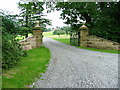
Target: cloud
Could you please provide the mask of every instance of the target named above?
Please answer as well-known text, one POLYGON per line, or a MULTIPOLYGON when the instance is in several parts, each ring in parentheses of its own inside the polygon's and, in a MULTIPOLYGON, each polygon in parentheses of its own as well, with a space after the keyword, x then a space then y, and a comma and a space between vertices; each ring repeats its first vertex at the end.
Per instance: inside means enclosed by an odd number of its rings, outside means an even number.
MULTIPOLYGON (((1 0, 0 7, 0 9, 4 9, 4 10, 12 12, 12 14, 19 14, 20 12, 20 8, 19 10, 17 3, 21 0, 1 0)), ((52 26, 47 26, 48 28, 51 27, 57 27, 55 26, 61 27, 66 25, 62 22, 65 22, 61 19, 60 18, 61 11, 57 11, 49 13, 48 14, 46 10, 45 9, 43 13, 45 13, 43 14, 48 16, 44 16, 45 18, 53 20, 52 21, 52 26)))
POLYGON ((51 20, 52 20, 52 26, 47 26, 48 28, 51 27, 49 28, 54 27, 54 29, 57 25, 59 27, 66 26, 63 22, 65 21, 61 19, 60 18, 60 14, 63 12, 59 11, 55 11, 50 13, 46 13, 46 9, 44 12, 45 15, 48 15, 44 17, 51 20))

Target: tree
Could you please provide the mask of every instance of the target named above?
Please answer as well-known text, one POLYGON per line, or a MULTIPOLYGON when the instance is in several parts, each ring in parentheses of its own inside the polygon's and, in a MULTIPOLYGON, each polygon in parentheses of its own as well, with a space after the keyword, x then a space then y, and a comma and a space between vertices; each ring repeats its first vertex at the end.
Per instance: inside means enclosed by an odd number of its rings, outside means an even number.
POLYGON ((79 30, 79 28, 81 25, 81 24, 77 22, 79 21, 78 19, 86 20, 86 24, 89 28, 90 29, 90 33, 91 35, 95 35, 101 37, 111 40, 115 41, 120 42, 120 38, 118 34, 120 33, 119 28, 120 30, 120 22, 119 24, 120 20, 119 21, 117 17, 119 17, 120 16, 119 12, 120 6, 120 2, 116 2, 112 3, 108 2, 83 2, 85 3, 81 2, 57 2, 56 4, 55 2, 52 8, 52 10, 54 6, 54 9, 58 10, 62 10, 61 17, 61 19, 66 20, 65 23, 65 24, 69 24, 71 26, 72 30, 79 30))
POLYGON ((46 29, 48 28, 46 28, 42 31, 46 32, 51 31, 51 28, 46 29))
POLYGON ((72 30, 70 26, 65 26, 60 29, 64 31, 65 31, 66 35, 70 34, 70 33, 72 30))
POLYGON ((118 2, 112 3, 107 2, 105 3, 106 2, 102 3, 100 2, 97 4, 99 9, 98 12, 98 16, 96 17, 98 17, 94 23, 95 28, 94 26, 94 28, 90 30, 90 34, 96 35, 97 36, 102 37, 106 39, 112 40, 118 42, 120 42, 120 38, 118 34, 120 33, 120 26, 119 28, 120 24, 120 20, 115 17, 118 17, 120 15, 119 12, 120 7, 120 3, 119 2, 117 3, 118 2))
POLYGON ((92 21, 93 23, 93 18, 96 12, 97 12, 96 9, 96 3, 91 3, 85 2, 87 3, 75 2, 63 2, 65 3, 61 2, 58 2, 55 7, 57 11, 58 10, 62 10, 61 17, 61 19, 66 20, 65 24, 67 24, 72 25, 70 26, 74 29, 72 30, 78 30, 78 29, 81 25, 82 24, 78 23, 78 18, 80 20, 81 19, 86 20, 86 21, 89 27, 90 26, 91 26, 92 21))
MULTIPOLYGON (((44 28, 46 27, 46 24, 51 25, 50 21, 47 19, 41 17, 44 16, 42 12, 43 12, 44 8, 43 7, 44 2, 27 2, 29 3, 25 3, 21 4, 21 3, 18 4, 20 9, 21 9, 21 14, 19 15, 23 18, 21 20, 20 18, 21 25, 25 27, 31 29, 29 28, 35 26, 36 22, 35 24, 35 21, 39 21, 40 26, 44 28)), ((26 37, 28 37, 28 33, 29 33, 27 29, 26 31, 25 34, 26 32, 26 37)))
POLYGON ((15 15, 8 15, 10 14, 6 11, 2 11, 1 9, 0 14, 1 19, 2 17, 2 28, 4 28, 4 31, 15 36, 17 36, 18 32, 20 31, 18 23, 14 16, 15 15), (6 13, 6 14, 5 15, 5 13, 6 13))
POLYGON ((11 16, 12 15, 7 14, 7 15, 3 13, 5 12, 1 12, 0 15, 1 18, 2 16, 2 43, 1 41, 2 45, 2 68, 5 69, 10 69, 8 68, 12 67, 17 64, 18 61, 21 60, 21 55, 22 57, 24 53, 23 52, 21 46, 16 39, 15 39, 17 35, 18 29, 19 28, 16 22, 11 16))

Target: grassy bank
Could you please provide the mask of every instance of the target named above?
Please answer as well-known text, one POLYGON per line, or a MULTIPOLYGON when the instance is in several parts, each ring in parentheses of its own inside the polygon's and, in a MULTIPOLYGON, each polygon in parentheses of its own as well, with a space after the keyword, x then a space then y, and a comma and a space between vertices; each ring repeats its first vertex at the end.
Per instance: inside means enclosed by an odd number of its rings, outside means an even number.
POLYGON ((2 87, 5 88, 27 88, 28 86, 29 85, 33 83, 31 82, 34 82, 36 77, 40 76, 40 73, 44 73, 46 70, 47 65, 49 62, 50 56, 50 52, 47 48, 43 47, 38 47, 40 48, 37 48, 27 51, 28 52, 28 56, 26 57, 22 57, 22 59, 18 64, 18 65, 11 69, 4 72, 2 78, 2 87))

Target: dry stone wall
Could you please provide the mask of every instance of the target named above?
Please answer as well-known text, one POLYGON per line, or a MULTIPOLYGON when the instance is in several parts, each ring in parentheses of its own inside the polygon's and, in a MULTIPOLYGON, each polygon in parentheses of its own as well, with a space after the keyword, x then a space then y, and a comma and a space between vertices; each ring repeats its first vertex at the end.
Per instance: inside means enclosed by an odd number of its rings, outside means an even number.
POLYGON ((118 50, 119 48, 120 43, 119 45, 119 43, 108 40, 106 40, 106 39, 95 36, 88 36, 87 43, 87 47, 95 48, 100 49, 105 49, 114 50, 118 50))
POLYGON ((89 28, 88 30, 87 26, 83 25, 80 27, 80 46, 88 47, 100 49, 106 49, 115 50, 119 50, 120 44, 120 43, 115 42, 108 40, 106 40, 106 39, 95 36, 90 36, 89 33, 89 28))
POLYGON ((23 50, 27 50, 35 48, 42 46, 42 38, 43 38, 42 34, 42 30, 33 30, 33 35, 23 40, 22 40, 19 42, 22 46, 23 50))
POLYGON ((31 36, 27 38, 23 40, 22 40, 19 42, 22 46, 23 50, 27 50, 31 49, 35 47, 35 38, 32 37, 34 36, 31 36))

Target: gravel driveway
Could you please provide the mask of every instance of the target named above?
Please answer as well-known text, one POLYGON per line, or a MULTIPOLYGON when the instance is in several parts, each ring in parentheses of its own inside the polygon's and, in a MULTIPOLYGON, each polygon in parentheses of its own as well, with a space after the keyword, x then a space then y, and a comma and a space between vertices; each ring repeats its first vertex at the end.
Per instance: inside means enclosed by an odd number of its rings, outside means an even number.
POLYGON ((44 38, 44 45, 48 48, 49 48, 52 54, 52 56, 49 65, 45 74, 42 74, 42 76, 39 80, 34 83, 34 87, 37 88, 117 88, 118 82, 118 54, 113 54, 100 52, 87 50, 78 48, 65 44, 62 43, 49 38, 44 38))

